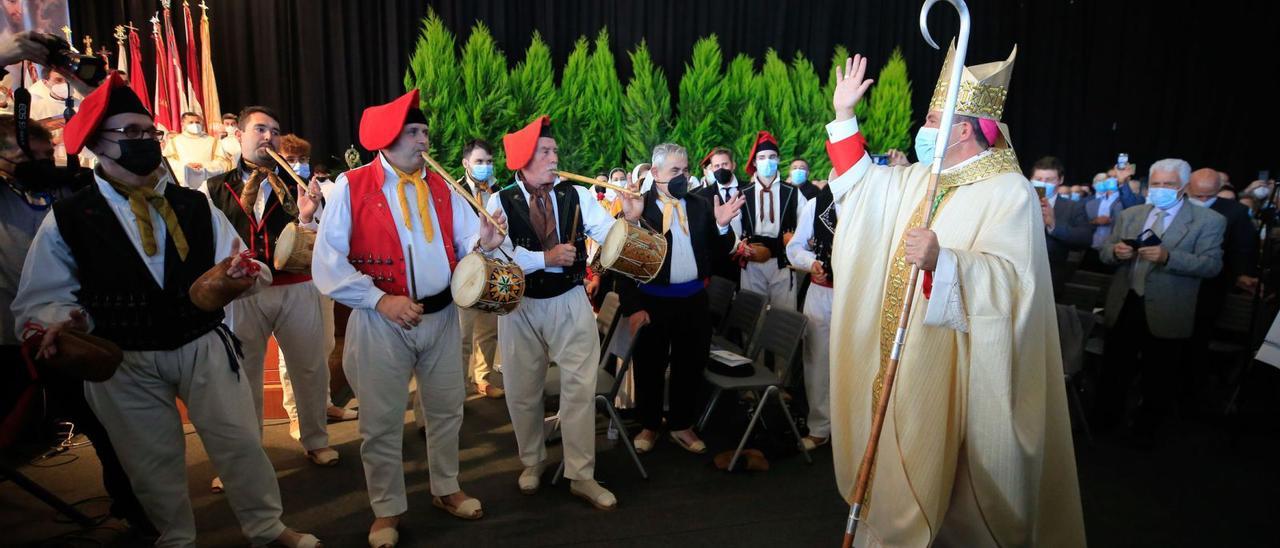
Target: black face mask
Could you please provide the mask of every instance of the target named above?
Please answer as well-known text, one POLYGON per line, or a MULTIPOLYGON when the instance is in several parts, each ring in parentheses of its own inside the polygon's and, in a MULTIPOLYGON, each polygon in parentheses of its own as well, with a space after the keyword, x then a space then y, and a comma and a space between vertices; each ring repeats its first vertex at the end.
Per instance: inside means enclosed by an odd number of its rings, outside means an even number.
POLYGON ((24 161, 15 165, 14 176, 22 187, 36 191, 66 187, 71 185, 74 180, 75 171, 70 168, 57 167, 52 159, 24 161))
POLYGON ((120 148, 120 157, 111 159, 135 175, 144 176, 153 172, 159 165, 162 159, 160 142, 146 137, 139 139, 125 139, 116 142, 120 148))
POLYGON ((684 198, 688 193, 688 178, 684 175, 678 175, 667 182, 667 192, 673 197, 679 199, 684 198))
POLYGON ((714 171, 713 173, 714 177, 719 184, 724 185, 730 183, 733 177, 733 172, 725 167, 714 171))

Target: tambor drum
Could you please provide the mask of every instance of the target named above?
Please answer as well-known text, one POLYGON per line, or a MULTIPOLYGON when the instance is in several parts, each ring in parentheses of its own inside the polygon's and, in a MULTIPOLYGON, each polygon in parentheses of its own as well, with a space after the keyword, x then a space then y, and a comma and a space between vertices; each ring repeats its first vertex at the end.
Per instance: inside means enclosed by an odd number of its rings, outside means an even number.
POLYGON ((281 232, 275 245, 273 262, 276 269, 284 272, 309 274, 311 270, 312 254, 316 237, 316 232, 305 227, 301 227, 295 222, 287 225, 281 232))
POLYGON ((516 310, 525 291, 525 277, 522 269, 516 264, 489 257, 479 253, 471 253, 463 258, 457 265, 452 276, 451 290, 454 301, 460 306, 494 314, 504 315, 516 310))
POLYGON ((620 273, 645 284, 656 277, 662 266, 667 250, 667 243, 663 235, 640 226, 634 225, 624 221, 615 222, 608 233, 599 253, 601 265, 610 270, 620 273))

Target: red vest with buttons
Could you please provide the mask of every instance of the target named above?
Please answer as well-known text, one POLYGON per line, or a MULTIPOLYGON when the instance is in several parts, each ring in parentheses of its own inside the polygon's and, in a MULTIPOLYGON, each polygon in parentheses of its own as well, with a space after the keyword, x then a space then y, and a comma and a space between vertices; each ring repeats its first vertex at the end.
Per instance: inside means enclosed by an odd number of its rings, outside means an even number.
MULTIPOLYGON (((347 172, 351 210, 351 229, 348 260, 357 270, 373 278, 376 287, 389 294, 408 295, 407 270, 403 248, 388 201, 382 191, 385 175, 381 158, 347 172)), ((428 173, 427 182, 438 224, 434 237, 442 239, 451 272, 457 264, 457 254, 454 248, 451 194, 446 182, 434 173, 428 173)))

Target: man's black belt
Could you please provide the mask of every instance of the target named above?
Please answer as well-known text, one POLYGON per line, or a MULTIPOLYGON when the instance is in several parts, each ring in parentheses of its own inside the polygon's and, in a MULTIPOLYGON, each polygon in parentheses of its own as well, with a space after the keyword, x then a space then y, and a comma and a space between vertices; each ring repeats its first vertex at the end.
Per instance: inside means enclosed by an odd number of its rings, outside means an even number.
POLYGON ((418 301, 424 308, 424 314, 432 314, 440 311, 453 303, 451 292, 451 288, 447 287, 438 294, 426 297, 418 301))

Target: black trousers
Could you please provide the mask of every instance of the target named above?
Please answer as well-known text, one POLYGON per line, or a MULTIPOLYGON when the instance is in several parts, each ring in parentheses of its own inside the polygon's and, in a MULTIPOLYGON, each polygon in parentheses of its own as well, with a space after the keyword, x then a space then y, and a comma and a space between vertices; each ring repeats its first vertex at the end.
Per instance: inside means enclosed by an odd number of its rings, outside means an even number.
MULTIPOLYGON (((132 526, 143 531, 153 531, 152 527, 133 491, 129 480, 118 459, 106 430, 91 409, 84 396, 84 381, 62 376, 53 371, 37 366, 40 384, 45 392, 47 404, 46 415, 50 421, 69 421, 75 425, 75 431, 82 433, 90 440, 102 467, 103 484, 112 501, 110 511, 112 516, 128 520, 132 526)), ((0 363, 21 366, 22 361, 20 346, 6 345, 0 347, 0 363)), ((50 425, 41 425, 42 429, 50 425)))
POLYGON ((1142 400, 1134 421, 1134 433, 1146 436, 1155 435, 1172 410, 1180 392, 1185 362, 1184 352, 1189 339, 1181 338, 1174 339, 1155 337, 1150 331, 1142 297, 1129 290, 1116 323, 1107 334, 1104 365, 1100 381, 1099 394, 1100 418, 1104 429, 1122 424, 1125 415, 1128 391, 1135 375, 1140 374, 1139 388, 1142 400))
POLYGON ((668 427, 672 431, 688 429, 695 423, 697 412, 697 395, 703 380, 702 373, 708 358, 712 331, 709 318, 708 299, 705 291, 700 291, 693 296, 682 298, 667 298, 642 295, 643 303, 651 322, 643 328, 636 342, 635 363, 636 402, 640 419, 644 428, 654 430, 661 429, 663 417, 664 379, 666 371, 670 366, 669 395, 669 410, 665 415, 668 427))

